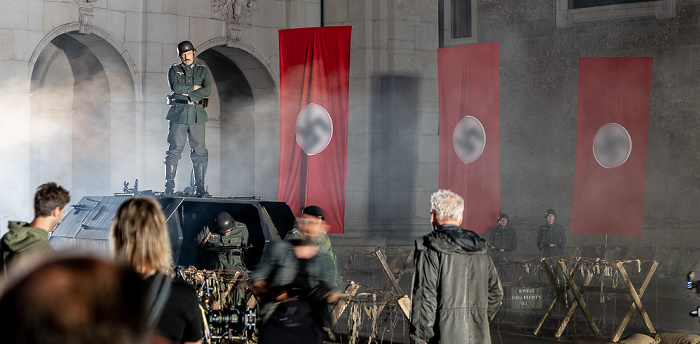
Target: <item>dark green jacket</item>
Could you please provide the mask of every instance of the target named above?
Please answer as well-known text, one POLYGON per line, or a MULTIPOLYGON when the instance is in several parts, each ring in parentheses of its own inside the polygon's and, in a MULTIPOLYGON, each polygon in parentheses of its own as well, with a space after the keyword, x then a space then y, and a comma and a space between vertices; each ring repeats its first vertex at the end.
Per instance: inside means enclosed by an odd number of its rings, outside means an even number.
POLYGON ((0 241, 0 268, 5 269, 8 264, 22 256, 33 254, 40 255, 56 252, 49 243, 48 234, 45 230, 38 228, 28 226, 28 222, 10 221, 8 226, 9 232, 4 235, 0 241))
MULTIPOLYGON (((182 101, 189 101, 194 102, 210 96, 211 92, 211 77, 207 68, 203 65, 194 63, 189 66, 180 63, 171 65, 168 74, 168 80, 174 99, 182 101), (203 87, 194 91, 194 85, 199 85, 203 87), (183 94, 188 94, 188 96, 183 96, 183 94)), ((193 104, 175 103, 171 104, 166 119, 180 124, 204 124, 208 119, 207 113, 201 105, 193 104)))
POLYGON ((416 241, 415 268, 413 284, 410 323, 410 343, 432 343, 490 344, 489 320, 499 308, 503 298, 503 289, 492 259, 487 254, 484 241, 474 232, 455 226, 444 226, 416 241))

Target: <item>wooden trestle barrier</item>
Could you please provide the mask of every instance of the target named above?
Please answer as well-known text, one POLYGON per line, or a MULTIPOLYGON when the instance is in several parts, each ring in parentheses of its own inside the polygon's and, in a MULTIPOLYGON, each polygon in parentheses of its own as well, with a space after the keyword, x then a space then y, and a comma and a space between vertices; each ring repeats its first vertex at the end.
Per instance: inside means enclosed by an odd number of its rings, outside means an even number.
MULTIPOLYGON (((555 296, 544 316, 536 327, 534 334, 539 335, 545 322, 551 315, 557 302, 563 305, 567 305, 567 300, 572 299, 564 318, 555 334, 555 338, 560 338, 571 319, 576 308, 580 306, 589 326, 596 336, 601 337, 600 332, 593 319, 581 291, 574 280, 574 274, 582 258, 576 257, 572 267, 567 267, 565 259, 558 261, 563 277, 560 284, 546 259, 542 258, 540 262, 554 292, 555 296)), ((641 299, 659 263, 654 261, 639 289, 635 289, 623 265, 626 261, 616 261, 613 265, 619 272, 627 292, 633 300, 628 311, 620 325, 615 332, 612 341, 617 342, 637 309, 651 334, 655 334, 656 332, 642 303, 641 299)), ((594 275, 591 269, 586 269, 584 281, 582 285, 584 288, 588 287, 594 275)))
MULTIPOLYGON (((410 251, 407 257, 400 268, 396 268, 400 255, 395 256, 390 267, 381 251, 378 247, 375 253, 389 281, 385 289, 390 285, 399 295, 404 295, 399 298, 396 301, 405 317, 408 319, 410 318, 410 299, 408 295, 404 293, 399 285, 399 281, 407 271, 413 258, 414 250, 410 251), (395 277, 394 273, 398 274, 395 277)), ((350 301, 358 292, 360 285, 352 281, 345 289, 346 298, 340 300, 333 309, 331 316, 332 324, 335 324, 343 313, 350 301)), ((387 305, 385 301, 378 306, 378 313, 381 313, 382 309, 387 305)))

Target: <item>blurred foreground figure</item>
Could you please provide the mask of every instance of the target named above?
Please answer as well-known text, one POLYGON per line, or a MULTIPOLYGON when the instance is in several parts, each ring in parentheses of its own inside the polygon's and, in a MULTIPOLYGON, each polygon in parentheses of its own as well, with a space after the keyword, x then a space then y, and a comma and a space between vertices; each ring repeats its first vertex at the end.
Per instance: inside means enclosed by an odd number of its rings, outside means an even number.
POLYGON ((149 324, 156 327, 156 333, 173 343, 201 343, 202 333, 202 317, 195 292, 190 285, 183 281, 170 279, 170 241, 164 216, 159 204, 153 198, 137 197, 124 202, 119 208, 113 222, 111 237, 112 250, 116 258, 134 267, 146 281, 150 288, 147 306, 150 315, 149 324))
POLYGON ((260 263, 251 278, 253 289, 261 304, 261 311, 259 317, 261 324, 259 339, 259 344, 290 344, 294 343, 305 344, 321 344, 323 340, 322 326, 331 329, 328 305, 337 302, 341 295, 337 290, 335 268, 330 254, 320 248, 318 244, 319 236, 323 234, 324 223, 318 216, 305 213, 298 219, 301 238, 268 243, 265 247, 260 263))
POLYGON ((458 227, 462 221, 464 206, 463 198, 448 190, 439 190, 431 195, 431 220, 434 232, 416 240, 415 270, 413 282, 410 324, 410 343, 450 343, 483 344, 491 343, 489 331, 489 319, 495 315, 503 298, 503 290, 493 262, 486 250, 485 241, 472 231, 458 227))
POLYGON ((46 262, 16 279, 10 279, 0 299, 0 335, 4 344, 132 344, 149 343, 151 338, 147 325, 147 317, 144 309, 146 290, 145 284, 138 274, 130 268, 94 258, 75 257, 58 259, 46 262))
POLYGON ((550 257, 563 255, 566 242, 566 238, 564 229, 562 225, 556 222, 555 224, 556 214, 554 209, 548 209, 545 216, 547 223, 539 227, 537 239, 538 247, 543 257, 550 257))
POLYGON ((288 241, 300 240, 304 237, 301 230, 302 226, 320 226, 320 233, 315 237, 315 242, 320 248, 322 250, 326 251, 331 257, 335 267, 336 263, 335 256, 332 249, 332 245, 329 237, 326 231, 326 227, 325 220, 322 209, 320 207, 312 205, 305 207, 302 211, 301 221, 297 220, 293 229, 287 233, 284 239, 288 241))
POLYGON ((49 243, 48 233, 52 232, 63 216, 66 204, 70 201, 70 195, 65 189, 50 181, 38 187, 34 196, 34 207, 35 217, 31 223, 19 221, 9 221, 9 232, 4 235, 0 241, 0 269, 6 271, 9 265, 16 261, 23 260, 32 261, 54 252, 53 248, 49 243))

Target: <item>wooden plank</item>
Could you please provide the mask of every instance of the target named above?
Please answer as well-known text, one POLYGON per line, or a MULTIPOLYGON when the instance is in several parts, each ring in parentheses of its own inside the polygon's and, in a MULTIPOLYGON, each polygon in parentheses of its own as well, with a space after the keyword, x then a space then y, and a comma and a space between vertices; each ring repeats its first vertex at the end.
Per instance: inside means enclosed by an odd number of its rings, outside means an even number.
POLYGON ((543 326, 546 321, 550 316, 554 309, 555 305, 560 299, 560 293, 556 279, 547 262, 544 257, 539 261, 549 280, 551 286, 555 293, 555 296, 547 311, 537 326, 534 332, 535 335, 539 335, 540 332, 543 326))
MULTIPOLYGON (((573 293, 575 299, 572 303, 563 322, 555 335, 555 337, 559 338, 574 312, 576 307, 580 305, 586 319, 589 325, 597 337, 600 337, 600 332, 595 324, 581 293, 573 278, 575 271, 575 267, 571 269, 571 273, 568 273, 565 263, 562 259, 559 263, 561 266, 572 293, 573 293)), ((586 287, 592 279, 593 275, 588 269, 587 274, 584 284, 586 287)))
MULTIPOLYGON (((620 324, 613 337, 612 342, 618 342, 622 335, 626 327, 634 314, 635 310, 637 308, 636 303, 633 302, 630 307, 627 313, 620 324)), ((641 298, 651 280, 652 276, 655 272, 658 266, 658 262, 654 261, 648 273, 639 290, 638 298, 641 298)), ((618 262, 616 265, 621 274, 624 269, 622 262, 618 262)), ((623 275, 623 279, 630 280, 625 271, 623 275)), ((651 332, 655 333, 652 326, 651 332)), ((633 291, 634 289, 633 285, 632 287, 633 291)))
POLYGON ((257 300, 254 295, 251 295, 246 304, 249 309, 253 309, 255 308, 257 304, 257 300))
POLYGON ((646 311, 637 292, 627 274, 626 271, 622 265, 622 263, 618 263, 620 270, 622 276, 629 290, 635 304, 639 312, 648 328, 652 334, 656 333, 656 332, 646 311))
POLYGON ((411 250, 408 255, 402 267, 399 271, 397 277, 398 280, 400 280, 405 272, 407 271, 413 259, 415 250, 411 250))
POLYGON ((403 296, 397 300, 397 302, 403 313, 408 320, 410 320, 410 316, 411 302, 410 298, 406 295, 403 296))
POLYGON ((344 293, 346 294, 347 298, 340 299, 336 304, 333 309, 331 315, 331 324, 335 325, 337 321, 344 311, 349 303, 353 296, 355 296, 361 286, 353 281, 351 281, 345 289, 344 293))
POLYGON ((380 249, 376 249, 375 253, 381 265, 382 266, 387 277, 393 286, 395 290, 398 294, 404 294, 401 288, 398 283, 398 282, 393 275, 390 268, 385 259, 383 254, 380 249))

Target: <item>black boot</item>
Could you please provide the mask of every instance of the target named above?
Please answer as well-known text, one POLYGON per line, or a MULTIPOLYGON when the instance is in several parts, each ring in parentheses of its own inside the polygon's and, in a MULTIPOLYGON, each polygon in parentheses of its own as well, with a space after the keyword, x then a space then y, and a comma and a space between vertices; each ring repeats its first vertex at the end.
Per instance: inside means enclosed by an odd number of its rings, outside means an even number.
POLYGON ((194 166, 195 186, 195 196, 200 197, 205 197, 209 196, 205 188, 205 183, 204 179, 205 171, 205 164, 201 164, 194 166))
POLYGON ((174 190, 175 184, 174 179, 176 175, 177 167, 177 165, 173 164, 166 164, 165 167, 165 180, 166 178, 165 186, 165 190, 164 194, 167 196, 172 196, 174 192, 174 190))

